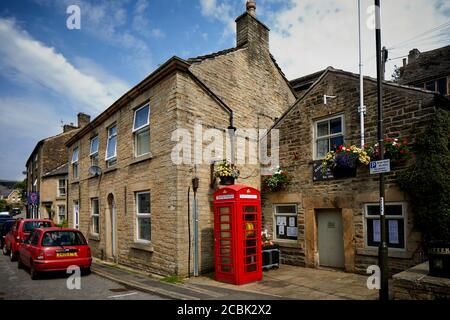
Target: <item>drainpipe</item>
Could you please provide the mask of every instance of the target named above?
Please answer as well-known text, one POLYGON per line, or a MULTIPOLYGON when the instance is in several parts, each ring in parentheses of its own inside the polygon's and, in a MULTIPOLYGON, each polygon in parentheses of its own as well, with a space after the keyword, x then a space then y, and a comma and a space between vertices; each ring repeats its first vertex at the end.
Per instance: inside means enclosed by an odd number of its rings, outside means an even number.
POLYGON ((192 184, 194 193, 194 197, 192 205, 193 216, 194 228, 194 263, 194 277, 198 277, 199 275, 199 225, 198 227, 199 221, 198 211, 197 200, 197 191, 199 187, 199 177, 194 177, 196 178, 192 179, 192 184))
POLYGON ((361 141, 361 148, 364 148, 365 142, 365 122, 364 117, 365 119, 366 108, 364 105, 364 92, 363 73, 362 68, 363 70, 362 57, 362 46, 361 23, 361 0, 358 0, 358 4, 359 32, 359 62, 360 84, 360 107, 359 105, 358 111, 360 114, 360 119, 361 141))

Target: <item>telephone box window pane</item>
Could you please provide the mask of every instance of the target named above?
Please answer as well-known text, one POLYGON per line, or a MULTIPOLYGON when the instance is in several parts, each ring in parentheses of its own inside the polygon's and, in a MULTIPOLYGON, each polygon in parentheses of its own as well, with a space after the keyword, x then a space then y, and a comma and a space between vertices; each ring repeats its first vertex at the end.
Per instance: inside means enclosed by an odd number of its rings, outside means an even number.
POLYGON ((256 256, 248 256, 250 257, 246 257, 245 260, 245 264, 252 264, 256 263, 256 256))
POLYGON ((247 238, 251 238, 256 236, 256 234, 255 230, 256 230, 255 224, 251 222, 247 222, 245 225, 246 235, 247 238))
POLYGON ((251 265, 245 266, 245 272, 253 272, 257 270, 257 268, 256 264, 251 265))
POLYGON ((221 238, 231 238, 231 232, 221 232, 221 238))
POLYGON ((257 210, 255 206, 245 206, 243 209, 243 211, 249 213, 253 213, 257 212, 257 210))
POLYGON ((231 264, 232 260, 231 262, 231 258, 227 257, 221 257, 221 264, 223 264, 227 265, 231 264))
POLYGON ((220 221, 223 222, 230 222, 230 216, 228 215, 223 215, 221 216, 220 217, 220 221))
POLYGON ((245 215, 244 218, 245 221, 256 221, 256 215, 252 214, 248 215, 245 215))
POLYGON ((231 214, 230 213, 230 208, 228 207, 220 207, 219 211, 221 215, 231 214))
POLYGON ((256 247, 256 240, 246 240, 244 243, 246 247, 256 247))
POLYGON ((231 246, 231 241, 229 240, 220 240, 220 245, 224 247, 229 246, 231 246))
POLYGON ((225 256, 230 256, 231 254, 231 249, 228 247, 224 247, 220 248, 220 255, 225 256))
POLYGON ((251 255, 256 255, 256 247, 252 248, 246 248, 245 250, 245 254, 246 256, 251 255))
POLYGON ((221 224, 221 230, 231 230, 231 225, 229 224, 221 224))
POLYGON ((221 271, 224 272, 230 272, 232 271, 231 266, 221 266, 221 271))

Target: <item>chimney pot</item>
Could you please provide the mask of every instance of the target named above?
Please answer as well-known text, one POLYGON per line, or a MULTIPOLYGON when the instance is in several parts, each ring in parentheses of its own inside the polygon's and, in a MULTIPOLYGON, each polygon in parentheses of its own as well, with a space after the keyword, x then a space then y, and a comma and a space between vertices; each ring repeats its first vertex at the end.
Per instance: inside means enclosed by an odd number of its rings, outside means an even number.
POLYGON ((405 58, 403 58, 403 66, 404 68, 407 64, 407 59, 405 58))
POLYGON ((414 49, 409 52, 408 59, 408 64, 414 63, 416 61, 420 54, 420 51, 416 48, 414 49))
POLYGON ((246 6, 247 12, 253 16, 256 16, 256 2, 253 0, 249 0, 248 2, 247 0, 246 6))

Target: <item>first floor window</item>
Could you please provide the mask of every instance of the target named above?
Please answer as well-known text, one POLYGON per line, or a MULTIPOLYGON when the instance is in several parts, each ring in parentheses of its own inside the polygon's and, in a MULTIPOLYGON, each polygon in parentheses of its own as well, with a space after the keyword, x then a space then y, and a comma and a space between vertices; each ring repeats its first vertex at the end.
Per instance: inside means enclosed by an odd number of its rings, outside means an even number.
POLYGON ((335 151, 338 147, 344 144, 344 119, 342 115, 336 117, 320 120, 315 123, 315 159, 321 159, 325 157, 327 153, 331 151, 335 151))
POLYGON ((91 206, 92 226, 92 233, 95 234, 99 234, 99 202, 98 198, 93 198, 95 199, 91 199, 91 206))
POLYGON ((99 139, 97 135, 96 137, 92 138, 90 144, 90 150, 91 166, 97 166, 99 165, 98 158, 99 143, 99 139))
POLYGON ((109 167, 114 166, 117 162, 117 126, 115 125, 108 129, 108 136, 106 152, 106 160, 109 167))
POLYGON ((58 223, 61 224, 65 222, 66 220, 66 209, 64 205, 59 205, 58 208, 58 223))
POLYGON ((150 153, 150 106, 151 105, 147 104, 140 108, 135 111, 133 128, 133 132, 135 139, 135 156, 141 156, 150 153))
POLYGON ((66 195, 66 180, 64 179, 59 179, 58 182, 58 196, 61 197, 66 195))
POLYGON ((151 242, 151 215, 150 196, 150 192, 137 192, 136 195, 136 207, 137 213, 136 211, 137 229, 137 241, 151 242))
POLYGON ((72 156, 72 164, 73 174, 73 178, 77 179, 78 177, 78 168, 79 152, 79 148, 77 147, 75 148, 74 148, 72 156))
POLYGON ((297 206, 294 204, 278 204, 274 206, 274 224, 275 238, 279 240, 298 240, 298 235, 297 212, 297 206))
MULTIPOLYGON (((391 203, 389 204, 385 204, 386 226, 387 240, 389 248, 394 248, 405 249, 405 206, 401 203, 391 203)), ((366 243, 368 247, 378 247, 380 243, 381 237, 380 214, 380 208, 379 204, 366 204, 365 209, 366 231, 366 243)))
POLYGON ((74 200, 73 203, 73 228, 75 229, 79 229, 79 202, 78 200, 74 200))

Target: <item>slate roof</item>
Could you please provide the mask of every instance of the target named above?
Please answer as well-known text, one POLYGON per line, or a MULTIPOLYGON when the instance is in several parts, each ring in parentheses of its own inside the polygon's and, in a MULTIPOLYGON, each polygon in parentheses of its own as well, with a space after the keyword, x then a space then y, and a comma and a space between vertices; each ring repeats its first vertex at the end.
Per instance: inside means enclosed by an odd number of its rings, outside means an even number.
POLYGON ((425 52, 420 53, 414 62, 408 64, 404 67, 400 68, 401 75, 399 83, 404 84, 415 84, 429 80, 437 79, 446 76, 450 76, 450 44, 448 46, 425 52))
POLYGON ((61 176, 68 175, 68 163, 66 163, 44 174, 43 177, 46 178, 56 176, 61 176))
POLYGON ((11 189, 3 185, 0 185, 0 196, 4 198, 7 198, 13 190, 14 189, 11 189))

